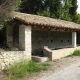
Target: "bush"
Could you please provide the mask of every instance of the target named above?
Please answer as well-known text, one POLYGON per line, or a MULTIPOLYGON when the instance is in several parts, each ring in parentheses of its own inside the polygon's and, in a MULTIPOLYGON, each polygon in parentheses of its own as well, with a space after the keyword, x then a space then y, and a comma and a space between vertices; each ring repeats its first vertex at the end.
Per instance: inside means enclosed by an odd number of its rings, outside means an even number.
POLYGON ((48 69, 51 65, 47 63, 45 63, 41 66, 43 66, 42 69, 43 70, 48 70, 48 69))
POLYGON ((41 71, 41 67, 37 64, 35 63, 37 62, 30 61, 28 64, 27 69, 28 74, 29 73, 40 72, 41 71))
POLYGON ((14 66, 10 66, 10 67, 7 71, 9 77, 21 78, 25 76, 25 75, 29 75, 35 72, 40 72, 41 70, 40 66, 34 62, 32 61, 26 62, 28 61, 21 61, 23 62, 15 63, 14 66))
POLYGON ((80 50, 75 50, 72 55, 75 56, 80 56, 80 50))
POLYGON ((80 56, 80 50, 75 50, 71 55, 65 56, 68 57, 79 56, 80 56))
POLYGON ((29 76, 34 73, 36 72, 40 72, 42 70, 47 70, 48 69, 50 65, 46 63, 45 62, 42 66, 33 61, 28 61, 30 62, 26 61, 22 61, 18 63, 16 63, 11 66, 10 67, 6 72, 8 76, 6 80, 16 80, 17 78, 21 78, 27 75, 29 76))

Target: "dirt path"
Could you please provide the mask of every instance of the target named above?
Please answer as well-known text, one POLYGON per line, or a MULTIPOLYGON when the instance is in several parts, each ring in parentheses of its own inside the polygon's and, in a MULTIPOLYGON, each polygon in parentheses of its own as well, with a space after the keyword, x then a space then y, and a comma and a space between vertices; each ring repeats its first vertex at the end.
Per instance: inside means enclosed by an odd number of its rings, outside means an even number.
POLYGON ((72 65, 76 65, 74 64, 80 62, 80 57, 70 57, 68 58, 62 58, 62 59, 50 62, 47 63, 49 63, 53 66, 47 71, 43 71, 38 74, 37 74, 32 77, 28 78, 26 77, 20 80, 46 80, 47 77, 54 73, 55 75, 55 73, 64 69, 66 69, 64 68, 72 65))
MULTIPOLYGON (((80 80, 80 62, 76 62, 78 63, 73 64, 70 66, 66 67, 63 69, 59 71, 57 71, 54 75, 54 73, 44 79, 46 80, 80 80)), ((43 79, 39 79, 42 80, 43 80, 43 79)))
MULTIPOLYGON (((80 57, 78 57, 74 56, 76 57, 63 58, 59 60, 52 61, 48 62, 48 63, 52 65, 50 69, 47 71, 43 71, 39 73, 34 74, 32 77, 25 77, 22 79, 19 80, 45 80, 45 78, 49 76, 54 73, 54 74, 59 71, 65 69, 65 67, 66 67, 70 66, 74 64, 75 66, 75 62, 76 63, 80 62, 80 57)), ((0 75, 0 80, 4 80, 5 75, 1 72, 0 75)))

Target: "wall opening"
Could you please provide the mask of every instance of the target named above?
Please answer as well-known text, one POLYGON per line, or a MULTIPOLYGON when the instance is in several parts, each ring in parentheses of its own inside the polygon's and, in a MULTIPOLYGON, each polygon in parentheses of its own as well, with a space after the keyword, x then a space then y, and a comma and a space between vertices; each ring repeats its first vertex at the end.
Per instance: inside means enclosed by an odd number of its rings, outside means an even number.
POLYGON ((19 26, 17 25, 15 25, 13 29, 13 47, 15 47, 19 48, 19 26))
POLYGON ((36 54, 37 56, 38 53, 42 55, 43 54, 42 49, 45 45, 46 46, 51 49, 58 49, 66 47, 71 47, 72 41, 72 32, 63 32, 53 31, 49 31, 45 30, 47 31, 43 30, 33 30, 32 33, 32 54, 36 54), (65 35, 66 35, 66 36, 65 37, 65 35))
POLYGON ((77 35, 77 44, 80 45, 80 32, 78 32, 77 35))
POLYGON ((0 32, 0 52, 2 50, 3 51, 7 49, 8 47, 6 43, 6 27, 5 27, 1 29, 0 32))

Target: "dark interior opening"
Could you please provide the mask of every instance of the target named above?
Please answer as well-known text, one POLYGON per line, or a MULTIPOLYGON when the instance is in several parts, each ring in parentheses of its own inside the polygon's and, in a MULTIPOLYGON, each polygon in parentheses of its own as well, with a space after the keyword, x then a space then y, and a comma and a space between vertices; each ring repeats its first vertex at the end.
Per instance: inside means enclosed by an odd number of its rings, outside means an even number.
POLYGON ((34 56, 38 56, 43 57, 44 55, 43 50, 40 48, 36 49, 35 48, 34 52, 32 52, 33 57, 34 56))
POLYGON ((80 32, 78 32, 77 35, 77 44, 79 44, 80 46, 80 32))
POLYGON ((6 41, 6 28, 4 26, 4 28, 0 30, 0 48, 4 48, 3 49, 7 48, 6 41))
POLYGON ((19 26, 17 25, 16 24, 13 28, 13 46, 17 48, 19 48, 19 26))

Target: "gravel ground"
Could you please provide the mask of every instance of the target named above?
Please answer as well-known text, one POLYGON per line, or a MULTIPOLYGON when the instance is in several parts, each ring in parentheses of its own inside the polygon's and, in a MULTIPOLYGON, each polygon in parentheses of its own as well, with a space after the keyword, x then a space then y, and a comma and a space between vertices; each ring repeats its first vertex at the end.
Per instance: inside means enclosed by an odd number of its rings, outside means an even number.
POLYGON ((66 68, 64 67, 68 67, 74 65, 76 63, 80 62, 80 57, 74 56, 76 57, 61 58, 63 59, 47 62, 52 65, 50 69, 47 71, 43 71, 39 73, 34 75, 34 76, 26 78, 28 77, 26 77, 20 80, 44 80, 49 76, 54 73, 55 75, 55 73, 60 71, 64 69, 66 68))
MULTIPOLYGON (((51 68, 50 69, 46 71, 42 71, 39 73, 35 73, 33 76, 29 77, 25 77, 19 80, 45 80, 45 78, 46 78, 52 74, 54 73, 55 75, 55 73, 60 71, 61 70, 66 69, 64 68, 72 65, 73 65, 78 62, 80 62, 80 57, 74 56, 76 57, 73 57, 63 58, 58 60, 52 61, 47 62, 50 64, 51 64, 51 68)), ((4 80, 4 79, 6 76, 5 77, 4 73, 1 72, 0 75, 0 80, 4 80)))

